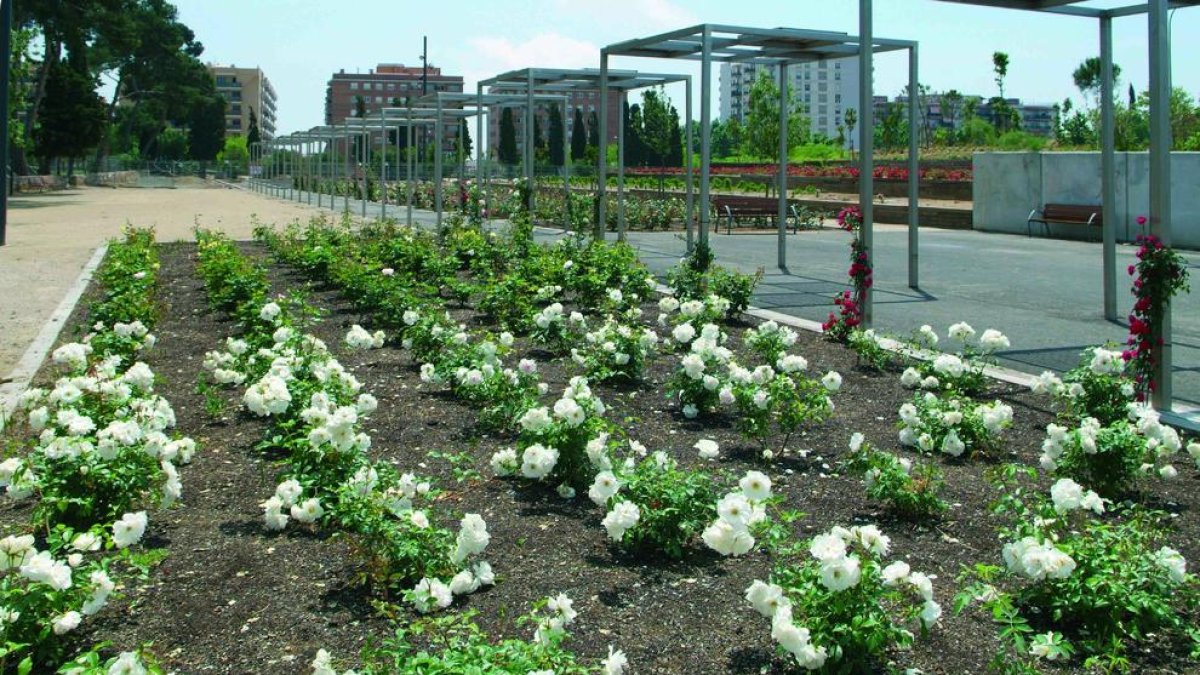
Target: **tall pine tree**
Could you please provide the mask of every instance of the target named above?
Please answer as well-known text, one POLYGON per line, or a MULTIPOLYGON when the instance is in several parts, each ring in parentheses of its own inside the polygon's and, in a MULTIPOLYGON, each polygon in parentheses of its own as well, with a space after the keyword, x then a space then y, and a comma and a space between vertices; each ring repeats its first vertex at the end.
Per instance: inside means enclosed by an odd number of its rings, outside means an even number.
POLYGON ((587 146, 587 133, 581 108, 576 107, 574 115, 572 131, 571 132, 571 157, 572 161, 577 162, 585 159, 587 146))
POLYGON ((558 105, 551 105, 549 113, 549 130, 548 145, 551 166, 562 167, 565 163, 564 125, 562 113, 558 105))
POLYGON ((515 125, 511 107, 505 107, 502 112, 497 153, 500 162, 509 166, 517 164, 518 158, 515 125))
POLYGON ((600 142, 599 139, 599 120, 596 111, 590 111, 588 119, 588 146, 598 150, 600 142))

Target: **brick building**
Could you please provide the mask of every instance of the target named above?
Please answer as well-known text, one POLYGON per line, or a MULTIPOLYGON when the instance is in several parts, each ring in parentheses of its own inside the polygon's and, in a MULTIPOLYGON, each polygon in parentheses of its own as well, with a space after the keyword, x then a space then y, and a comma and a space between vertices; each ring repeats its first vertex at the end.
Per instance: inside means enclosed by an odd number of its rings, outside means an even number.
POLYGON ((463 76, 443 74, 439 67, 428 67, 427 75, 422 67, 408 67, 401 64, 380 64, 367 73, 347 73, 343 70, 332 75, 327 85, 325 119, 326 125, 337 125, 348 117, 353 117, 357 98, 361 96, 368 114, 375 113, 382 107, 394 107, 394 101, 405 102, 408 97, 417 98, 423 93, 448 92, 462 93, 463 89, 463 76))
POLYGON ((249 132, 250 111, 253 110, 258 119, 261 139, 265 141, 274 138, 276 130, 276 110, 277 102, 275 90, 261 69, 209 64, 208 69, 214 80, 217 90, 226 100, 227 105, 225 117, 226 137, 243 136, 249 132))

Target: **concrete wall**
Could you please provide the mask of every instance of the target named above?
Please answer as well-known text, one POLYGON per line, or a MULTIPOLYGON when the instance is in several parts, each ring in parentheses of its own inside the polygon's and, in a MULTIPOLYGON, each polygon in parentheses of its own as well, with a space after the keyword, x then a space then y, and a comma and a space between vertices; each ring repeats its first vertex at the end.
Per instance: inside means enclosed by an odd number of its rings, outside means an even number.
MULTIPOLYGON (((1023 234, 1027 231, 1026 221, 1030 211, 1047 203, 1101 204, 1101 161, 1099 152, 1010 153, 990 152, 974 154, 974 229, 1023 234)), ((1200 189, 1200 152, 1174 152, 1172 156, 1172 213, 1173 243, 1180 247, 1200 249, 1200 189)), ((1146 152, 1116 153, 1116 184, 1117 236, 1119 241, 1133 241, 1140 231, 1135 218, 1148 212, 1149 190, 1149 158, 1146 152)), ((1051 225, 1051 236, 1070 239, 1100 238, 1099 228, 1089 229, 1077 226, 1051 225)), ((1035 225, 1034 233, 1040 233, 1040 226, 1035 225)))

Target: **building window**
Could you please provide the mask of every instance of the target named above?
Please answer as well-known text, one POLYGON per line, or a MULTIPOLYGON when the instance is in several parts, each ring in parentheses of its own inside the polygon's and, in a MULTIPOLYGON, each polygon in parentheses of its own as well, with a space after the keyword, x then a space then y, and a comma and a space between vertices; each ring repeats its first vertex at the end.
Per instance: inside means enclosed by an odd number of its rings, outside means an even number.
POLYGON ((358 90, 359 88, 359 83, 357 82, 351 82, 350 85, 350 90, 358 90))
POLYGON ((395 83, 388 83, 387 86, 387 90, 390 91, 394 91, 396 86, 395 83))

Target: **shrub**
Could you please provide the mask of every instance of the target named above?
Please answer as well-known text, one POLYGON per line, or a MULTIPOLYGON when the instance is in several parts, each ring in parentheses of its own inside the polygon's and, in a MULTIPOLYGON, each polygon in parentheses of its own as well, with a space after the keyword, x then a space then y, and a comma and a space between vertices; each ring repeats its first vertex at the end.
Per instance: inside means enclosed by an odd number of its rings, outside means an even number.
POLYGON ((850 441, 851 454, 846 464, 849 471, 863 477, 867 495, 871 499, 883 502, 900 517, 916 520, 936 517, 948 509, 948 505, 939 496, 943 484, 941 471, 934 465, 929 463, 915 465, 907 459, 874 449, 859 433, 854 433, 850 441))
POLYGON ((932 392, 916 393, 912 402, 903 404, 899 410, 901 443, 927 453, 938 451, 956 457, 968 452, 987 452, 998 447, 1000 433, 1012 424, 1012 407, 997 401, 987 404, 951 394, 942 398, 932 392))

